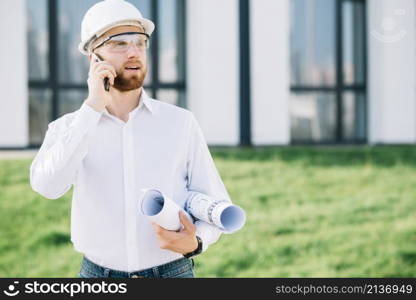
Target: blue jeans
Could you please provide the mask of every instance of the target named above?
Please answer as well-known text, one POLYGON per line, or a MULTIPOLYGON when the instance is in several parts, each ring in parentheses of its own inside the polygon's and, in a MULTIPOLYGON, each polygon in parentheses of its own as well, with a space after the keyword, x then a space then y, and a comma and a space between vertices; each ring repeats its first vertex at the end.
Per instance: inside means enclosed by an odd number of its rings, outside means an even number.
POLYGON ((143 270, 132 272, 128 272, 110 269, 96 264, 84 256, 81 264, 81 268, 79 274, 79 278, 194 278, 194 264, 193 259, 183 258, 161 265, 143 270))

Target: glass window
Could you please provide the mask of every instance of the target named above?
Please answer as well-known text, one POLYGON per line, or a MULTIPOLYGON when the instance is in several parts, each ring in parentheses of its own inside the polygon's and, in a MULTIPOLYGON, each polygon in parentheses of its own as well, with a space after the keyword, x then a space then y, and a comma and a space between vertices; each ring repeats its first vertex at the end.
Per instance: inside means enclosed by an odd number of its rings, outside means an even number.
POLYGON ((150 46, 148 50, 147 51, 147 72, 144 83, 145 86, 149 86, 152 82, 152 52, 151 48, 152 46, 152 42, 150 42, 150 46))
POLYGON ((151 0, 129 0, 129 2, 136 6, 140 11, 142 14, 144 18, 152 19, 151 8, 151 0))
POLYGON ((336 114, 335 95, 332 93, 297 93, 292 95, 290 104, 291 128, 292 141, 297 142, 297 141, 302 142, 310 141, 317 142, 325 142, 334 141, 336 134, 336 114))
POLYGON ((178 23, 177 12, 178 10, 177 1, 167 0, 160 0, 159 3, 159 53, 159 77, 161 82, 174 82, 179 79, 178 68, 178 23))
POLYGON ((291 57, 291 89, 292 93, 291 106, 291 136, 293 141, 312 142, 364 142, 366 138, 366 85, 365 70, 366 64, 365 41, 365 2, 361 0, 291 0, 291 29, 290 33, 291 57), (340 15, 340 19, 335 18, 340 15))
POLYGON ((290 54, 291 70, 291 85, 307 85, 311 86, 322 85, 332 85, 336 83, 335 60, 335 20, 334 16, 335 8, 335 0, 291 0, 291 25, 290 36, 291 50, 290 54))
POLYGON ((48 62, 49 48, 48 49, 49 41, 47 10, 47 0, 26 0, 27 18, 27 35, 28 49, 27 49, 29 73, 29 80, 47 80, 49 75, 49 66, 48 62))
POLYGON ((364 47, 365 43, 365 32, 364 3, 360 2, 355 2, 347 1, 349 2, 343 2, 342 12, 343 10, 343 80, 345 85, 358 84, 363 84, 365 75, 364 71, 365 65, 364 57, 365 49, 364 47))
MULTIPOLYGON (((89 62, 87 57, 81 54, 78 50, 78 45, 80 41, 81 22, 87 10, 93 5, 100 1, 96 0, 73 0, 69 1, 65 0, 59 0, 58 5, 59 27, 59 80, 61 83, 82 84, 86 84, 89 68, 89 62)), ((136 0, 134 1, 128 1, 137 6, 145 17, 150 17, 150 0, 136 0)))
POLYGON ((169 89, 162 89, 157 91, 157 99, 167 103, 169 103, 174 105, 178 105, 179 99, 179 93, 177 90, 169 89))
MULTIPOLYGON (((152 20, 151 1, 152 0, 131 0, 128 2, 130 2, 138 8, 142 14, 144 18, 146 18, 152 20)), ((144 85, 147 86, 151 84, 152 82, 152 40, 152 36, 150 43, 150 47, 147 51, 147 68, 148 66, 147 74, 145 78, 144 85)))
POLYGON ((185 94, 184 92, 177 89, 159 89, 157 93, 157 99, 162 101, 168 103, 182 107, 185 107, 185 94))
POLYGON ((60 83, 71 84, 86 84, 88 75, 89 65, 88 58, 80 53, 78 49, 78 45, 80 42, 80 35, 82 19, 86 12, 91 6, 100 1, 92 0, 73 0, 69 1, 65 0, 59 0, 58 5, 59 36, 58 37, 59 81, 60 83))
POLYGON ((61 116, 65 114, 73 112, 79 109, 88 95, 88 91, 86 90, 78 90, 73 89, 69 90, 61 90, 59 93, 59 99, 58 112, 59 116, 61 116))
POLYGON ((48 89, 29 89, 29 140, 30 144, 35 145, 40 145, 42 142, 47 129, 48 125, 50 121, 51 111, 51 91, 48 89))
MULTIPOLYGON (((61 116, 79 109, 88 94, 87 81, 89 66, 88 58, 80 53, 78 49, 82 19, 89 8, 101 0, 56 0, 57 6, 48 7, 49 3, 56 3, 46 0, 26 0, 27 5, 28 23, 27 31, 28 37, 28 50, 30 101, 30 143, 35 146, 42 143, 47 124, 61 116), (51 48, 55 51, 54 55, 58 57, 57 65, 53 65, 49 68, 49 46, 52 42, 51 48), (58 28, 56 39, 49 40, 49 28, 58 28), (49 69, 53 70, 57 71, 57 82, 50 80, 49 69), (53 23, 55 19, 48 20, 49 13, 57 15, 57 24, 53 23), (55 7, 57 11, 49 11, 55 7), (69 90, 68 85, 74 85, 69 90), (43 91, 40 87, 44 87, 43 91)), ((157 93, 164 101, 185 107, 184 76, 184 50, 185 46, 184 35, 184 0, 128 0, 139 9, 144 17, 153 20, 158 19, 155 30, 161 33, 157 35, 153 35, 147 55, 148 71, 145 81, 145 86, 149 95, 153 96, 157 93), (158 58, 159 73, 152 69, 152 61, 158 58), (160 41, 153 42, 157 37, 160 41), (152 44, 159 45, 156 49, 152 44)))
POLYGON ((349 141, 360 140, 364 140, 366 137, 366 108, 365 97, 363 93, 345 92, 343 96, 343 125, 344 140, 349 141))

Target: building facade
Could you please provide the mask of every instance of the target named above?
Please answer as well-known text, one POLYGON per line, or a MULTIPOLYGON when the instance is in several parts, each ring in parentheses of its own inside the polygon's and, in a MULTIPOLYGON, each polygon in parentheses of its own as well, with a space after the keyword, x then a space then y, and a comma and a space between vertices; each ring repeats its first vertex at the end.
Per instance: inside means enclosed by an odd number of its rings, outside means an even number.
MULTIPOLYGON (((150 68, 145 84, 146 91, 153 97, 191 110, 199 121, 209 145, 243 145, 338 144, 416 144, 416 2, 412 0, 153 0, 131 0, 147 18, 154 20, 157 29, 152 39, 148 56, 150 68)), ((0 4, 0 28, 3 39, 8 42, 0 49, 0 85, 4 94, 0 103, 0 148, 23 148, 40 146, 48 123, 64 114, 78 109, 87 96, 88 59, 77 51, 81 20, 86 11, 97 0, 2 0, 0 4)))

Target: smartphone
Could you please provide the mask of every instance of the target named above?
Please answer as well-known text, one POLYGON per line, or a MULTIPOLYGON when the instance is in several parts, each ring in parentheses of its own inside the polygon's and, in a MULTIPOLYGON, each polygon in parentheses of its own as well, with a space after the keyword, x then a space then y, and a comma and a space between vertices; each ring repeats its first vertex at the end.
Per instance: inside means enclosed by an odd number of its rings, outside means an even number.
MULTIPOLYGON (((105 78, 104 78, 103 82, 105 90, 108 92, 110 88, 109 78, 107 77, 105 78)), ((99 59, 96 59, 96 62, 101 61, 103 61, 102 57, 99 55, 95 53, 93 54, 99 59)))

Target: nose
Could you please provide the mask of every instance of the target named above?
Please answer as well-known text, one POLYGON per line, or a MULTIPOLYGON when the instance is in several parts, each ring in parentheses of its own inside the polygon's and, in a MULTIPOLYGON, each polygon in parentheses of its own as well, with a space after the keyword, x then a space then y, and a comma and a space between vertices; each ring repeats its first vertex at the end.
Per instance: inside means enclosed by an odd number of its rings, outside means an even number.
POLYGON ((130 58, 134 57, 138 57, 142 54, 142 50, 139 49, 134 43, 130 42, 128 46, 127 52, 127 57, 130 58))

